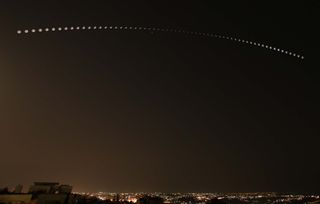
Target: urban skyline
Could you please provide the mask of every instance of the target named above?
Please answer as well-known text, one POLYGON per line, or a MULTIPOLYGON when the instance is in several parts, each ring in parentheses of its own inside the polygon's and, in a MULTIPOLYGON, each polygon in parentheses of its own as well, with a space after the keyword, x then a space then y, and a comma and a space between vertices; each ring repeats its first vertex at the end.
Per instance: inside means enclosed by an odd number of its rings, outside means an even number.
POLYGON ((162 193, 164 192, 147 193, 143 192, 139 193, 114 193, 100 192, 94 193, 74 192, 72 191, 73 187, 71 185, 61 184, 57 182, 34 182, 29 188, 27 192, 23 192, 23 186, 19 185, 12 189, 4 188, 0 188, 0 204, 7 204, 17 203, 22 204, 66 204, 64 203, 73 204, 131 204, 135 203, 142 204, 161 204, 165 203, 180 204, 243 204, 250 203, 273 204, 277 203, 312 204, 320 203, 320 196, 315 194, 300 194, 272 192, 240 193, 162 193))

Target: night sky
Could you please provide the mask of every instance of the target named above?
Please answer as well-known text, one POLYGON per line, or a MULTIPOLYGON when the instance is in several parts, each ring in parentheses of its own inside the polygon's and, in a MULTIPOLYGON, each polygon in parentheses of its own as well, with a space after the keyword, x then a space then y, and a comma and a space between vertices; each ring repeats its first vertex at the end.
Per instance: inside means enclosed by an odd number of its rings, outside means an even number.
POLYGON ((316 64, 318 52, 314 41, 317 37, 314 31, 318 25, 320 4, 316 1, 307 1, 280 3, 264 3, 242 1, 221 3, 205 1, 115 1, 28 1, 7 1, 0 2, 0 186, 13 186, 18 183, 29 184, 34 181, 56 181, 73 185, 77 191, 146 192, 160 191, 167 192, 240 192, 267 191, 290 192, 319 192, 320 175, 319 154, 320 131, 319 124, 319 68, 316 64), (179 29, 219 34, 271 45, 304 55, 305 60, 266 49, 232 41, 180 33, 120 30, 50 32, 18 35, 17 30, 71 26, 140 26, 179 29))

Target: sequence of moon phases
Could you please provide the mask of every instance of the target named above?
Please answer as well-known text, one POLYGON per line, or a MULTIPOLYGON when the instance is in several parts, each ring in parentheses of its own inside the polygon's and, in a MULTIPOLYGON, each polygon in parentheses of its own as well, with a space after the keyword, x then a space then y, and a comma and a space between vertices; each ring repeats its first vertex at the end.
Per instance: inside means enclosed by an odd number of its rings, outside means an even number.
POLYGON ((44 33, 47 32, 78 31, 91 30, 119 30, 126 31, 124 30, 142 31, 165 32, 185 34, 186 35, 202 36, 210 38, 214 38, 227 40, 236 42, 250 45, 251 46, 263 48, 272 51, 298 58, 303 60, 305 58, 303 55, 295 53, 291 51, 268 45, 264 43, 256 42, 252 41, 229 36, 211 33, 205 32, 198 32, 185 30, 175 29, 171 29, 151 27, 128 26, 73 26, 69 27, 52 27, 32 29, 17 30, 17 34, 21 35, 24 34, 44 33))

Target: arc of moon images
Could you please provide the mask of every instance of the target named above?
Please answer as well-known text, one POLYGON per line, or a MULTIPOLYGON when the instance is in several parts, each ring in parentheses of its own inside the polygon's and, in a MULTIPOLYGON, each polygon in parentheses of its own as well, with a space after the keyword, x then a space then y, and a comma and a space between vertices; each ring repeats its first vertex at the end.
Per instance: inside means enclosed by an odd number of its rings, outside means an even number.
POLYGON ((247 40, 234 37, 212 33, 204 32, 200 32, 184 30, 176 29, 161 28, 153 27, 129 26, 97 26, 80 26, 52 27, 27 29, 17 30, 17 35, 28 35, 37 33, 56 32, 70 32, 90 30, 101 30, 99 31, 105 30, 110 31, 114 30, 125 31, 142 31, 161 32, 174 33, 178 33, 186 35, 201 36, 211 38, 215 38, 225 40, 233 41, 238 43, 247 44, 253 47, 258 47, 266 49, 275 52, 301 59, 302 60, 306 58, 303 55, 287 50, 265 44, 263 43, 247 40))

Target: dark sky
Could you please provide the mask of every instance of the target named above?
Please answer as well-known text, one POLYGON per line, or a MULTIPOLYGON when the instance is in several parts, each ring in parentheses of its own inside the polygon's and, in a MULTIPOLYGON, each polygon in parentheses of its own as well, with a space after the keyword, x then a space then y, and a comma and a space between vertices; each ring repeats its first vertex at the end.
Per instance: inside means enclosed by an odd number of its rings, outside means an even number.
POLYGON ((221 3, 205 1, 195 1, 188 3, 184 1, 80 1, 7 1, 0 2, 0 169, 0 185, 28 184, 34 181, 57 181, 74 185, 76 190, 126 192, 142 191, 187 192, 246 192, 250 191, 319 192, 319 112, 319 68, 316 64, 318 51, 315 44, 319 4, 315 1, 307 1, 280 3, 263 3, 239 1, 221 3), (259 42, 304 54, 305 60, 260 48, 225 40, 174 33, 121 31, 97 31, 41 33, 26 35, 16 35, 17 29, 79 25, 126 25, 181 29, 216 33, 259 42))

